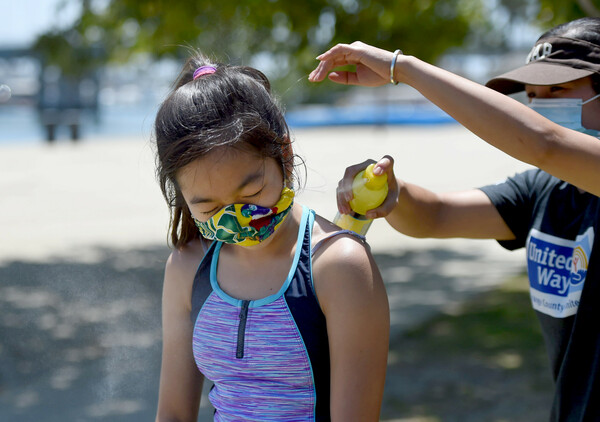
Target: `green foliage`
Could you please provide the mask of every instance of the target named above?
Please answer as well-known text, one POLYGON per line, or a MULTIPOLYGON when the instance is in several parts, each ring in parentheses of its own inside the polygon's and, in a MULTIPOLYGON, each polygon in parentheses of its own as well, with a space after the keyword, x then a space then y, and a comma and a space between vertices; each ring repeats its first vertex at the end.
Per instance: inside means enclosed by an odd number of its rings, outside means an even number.
POLYGON ((42 36, 36 46, 49 60, 65 68, 73 68, 74 59, 85 68, 97 65, 98 59, 123 61, 140 52, 149 53, 156 57, 186 57, 190 46, 222 60, 249 63, 256 57, 268 57, 273 64, 270 78, 294 81, 306 75, 315 64, 315 56, 335 43, 359 40, 392 50, 398 48, 427 60, 433 60, 447 49, 461 44, 473 25, 483 21, 481 0, 306 0, 301 3, 278 0, 222 0, 218 2, 203 0, 194 1, 170 0, 109 0, 100 8, 91 0, 81 0, 82 9, 81 17, 71 29, 42 36), (86 56, 85 50, 95 45, 97 53, 86 56))
POLYGON ((546 30, 565 22, 588 16, 600 16, 600 0, 499 0, 501 6, 510 14, 511 18, 518 18, 533 23, 542 30, 546 30))
POLYGON ((599 0, 562 1, 557 0, 306 0, 300 3, 280 0, 221 0, 217 2, 205 0, 109 0, 103 1, 81 0, 81 15, 72 28, 44 35, 37 42, 36 49, 50 62, 58 65, 67 73, 87 72, 109 60, 123 62, 136 53, 148 53, 157 58, 170 57, 182 58, 188 55, 188 47, 199 49, 205 53, 227 62, 250 63, 261 57, 263 63, 270 63, 268 75, 277 85, 290 86, 307 75, 315 64, 315 56, 335 43, 348 43, 359 40, 391 50, 401 48, 405 53, 417 56, 427 61, 433 61, 451 47, 468 44, 487 43, 491 40, 499 46, 504 44, 508 29, 497 27, 489 7, 501 9, 510 17, 524 20, 537 19, 545 26, 587 15, 583 4, 598 4, 599 0))
POLYGON ((413 0, 306 0, 300 5, 292 2, 259 0, 207 2, 153 0, 141 2, 130 0, 110 1, 106 10, 92 16, 79 29, 84 31, 90 25, 100 26, 111 39, 111 50, 121 57, 132 51, 149 51, 158 56, 180 54, 182 45, 197 46, 204 50, 243 59, 259 52, 282 53, 312 58, 320 51, 333 43, 360 40, 391 49, 399 45, 410 46, 407 50, 426 59, 434 58, 450 46, 460 44, 468 31, 471 19, 478 19, 478 1, 458 0, 419 1, 413 0))
POLYGON ((542 27, 548 29, 559 24, 583 17, 588 16, 600 16, 600 0, 576 0, 572 1, 556 0, 539 0, 540 6, 539 11, 536 17, 542 27))

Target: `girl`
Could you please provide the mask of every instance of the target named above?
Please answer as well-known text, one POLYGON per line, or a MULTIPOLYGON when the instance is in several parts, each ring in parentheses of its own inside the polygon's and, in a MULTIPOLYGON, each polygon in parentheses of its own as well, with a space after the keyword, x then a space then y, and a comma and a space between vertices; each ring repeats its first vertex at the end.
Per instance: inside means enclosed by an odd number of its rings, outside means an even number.
POLYGON ((363 240, 338 228, 309 209, 294 202, 294 160, 289 131, 281 111, 270 92, 270 83, 260 71, 248 67, 210 64, 203 56, 189 60, 157 115, 155 125, 160 186, 171 209, 170 231, 174 249, 166 264, 163 298, 163 351, 157 421, 196 421, 204 376, 215 383, 208 396, 215 409, 214 421, 378 421, 385 375, 389 332, 388 302, 380 274, 363 240))

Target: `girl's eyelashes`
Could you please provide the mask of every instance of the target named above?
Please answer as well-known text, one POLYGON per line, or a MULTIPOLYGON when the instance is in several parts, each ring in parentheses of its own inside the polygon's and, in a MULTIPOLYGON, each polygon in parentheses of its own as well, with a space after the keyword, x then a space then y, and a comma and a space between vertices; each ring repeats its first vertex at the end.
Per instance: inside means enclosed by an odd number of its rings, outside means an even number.
POLYGON ((199 214, 205 215, 209 215, 215 213, 217 211, 217 207, 214 208, 208 211, 200 211, 199 214))
MULTIPOLYGON (((199 211, 198 214, 203 215, 211 215, 217 212, 220 208, 218 207, 214 207, 213 209, 206 211, 199 211)), ((252 194, 248 195, 244 195, 242 198, 252 198, 257 196, 262 193, 263 189, 264 191, 264 186, 259 189, 259 190, 252 194)))
POLYGON ((257 196, 263 191, 264 187, 263 185, 257 192, 256 192, 252 194, 248 195, 244 195, 243 198, 251 198, 257 196))

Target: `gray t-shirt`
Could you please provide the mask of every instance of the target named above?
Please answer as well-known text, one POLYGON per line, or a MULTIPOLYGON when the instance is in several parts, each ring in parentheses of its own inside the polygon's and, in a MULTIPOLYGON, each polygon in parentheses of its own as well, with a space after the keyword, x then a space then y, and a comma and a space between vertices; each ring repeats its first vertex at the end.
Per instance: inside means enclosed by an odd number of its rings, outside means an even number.
POLYGON ((531 300, 541 325, 556 385, 551 421, 600 421, 600 262, 600 232, 600 202, 598 197, 583 191, 538 169, 534 169, 516 175, 499 184, 487 186, 480 188, 491 200, 515 236, 515 240, 498 242, 509 250, 525 247, 531 300))

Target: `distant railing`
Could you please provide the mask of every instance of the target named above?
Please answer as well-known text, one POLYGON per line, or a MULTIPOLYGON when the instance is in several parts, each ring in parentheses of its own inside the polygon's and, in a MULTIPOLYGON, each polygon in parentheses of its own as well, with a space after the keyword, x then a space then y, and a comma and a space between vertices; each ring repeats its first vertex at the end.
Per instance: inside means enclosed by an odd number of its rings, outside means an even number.
MULTIPOLYGON (((80 129, 83 113, 92 113, 96 115, 98 111, 98 103, 99 83, 97 73, 93 73, 76 77, 63 74, 58 67, 46 64, 36 53, 29 49, 0 49, 0 58, 9 62, 9 67, 18 66, 18 61, 25 58, 36 61, 38 65, 38 70, 32 81, 38 87, 24 94, 15 92, 8 104, 29 104, 37 108, 40 123, 44 128, 47 142, 53 142, 56 138, 57 127, 66 126, 69 130, 71 140, 78 141, 82 135, 80 129)), ((10 83, 0 80, 0 84, 6 84, 10 89, 10 83)))

